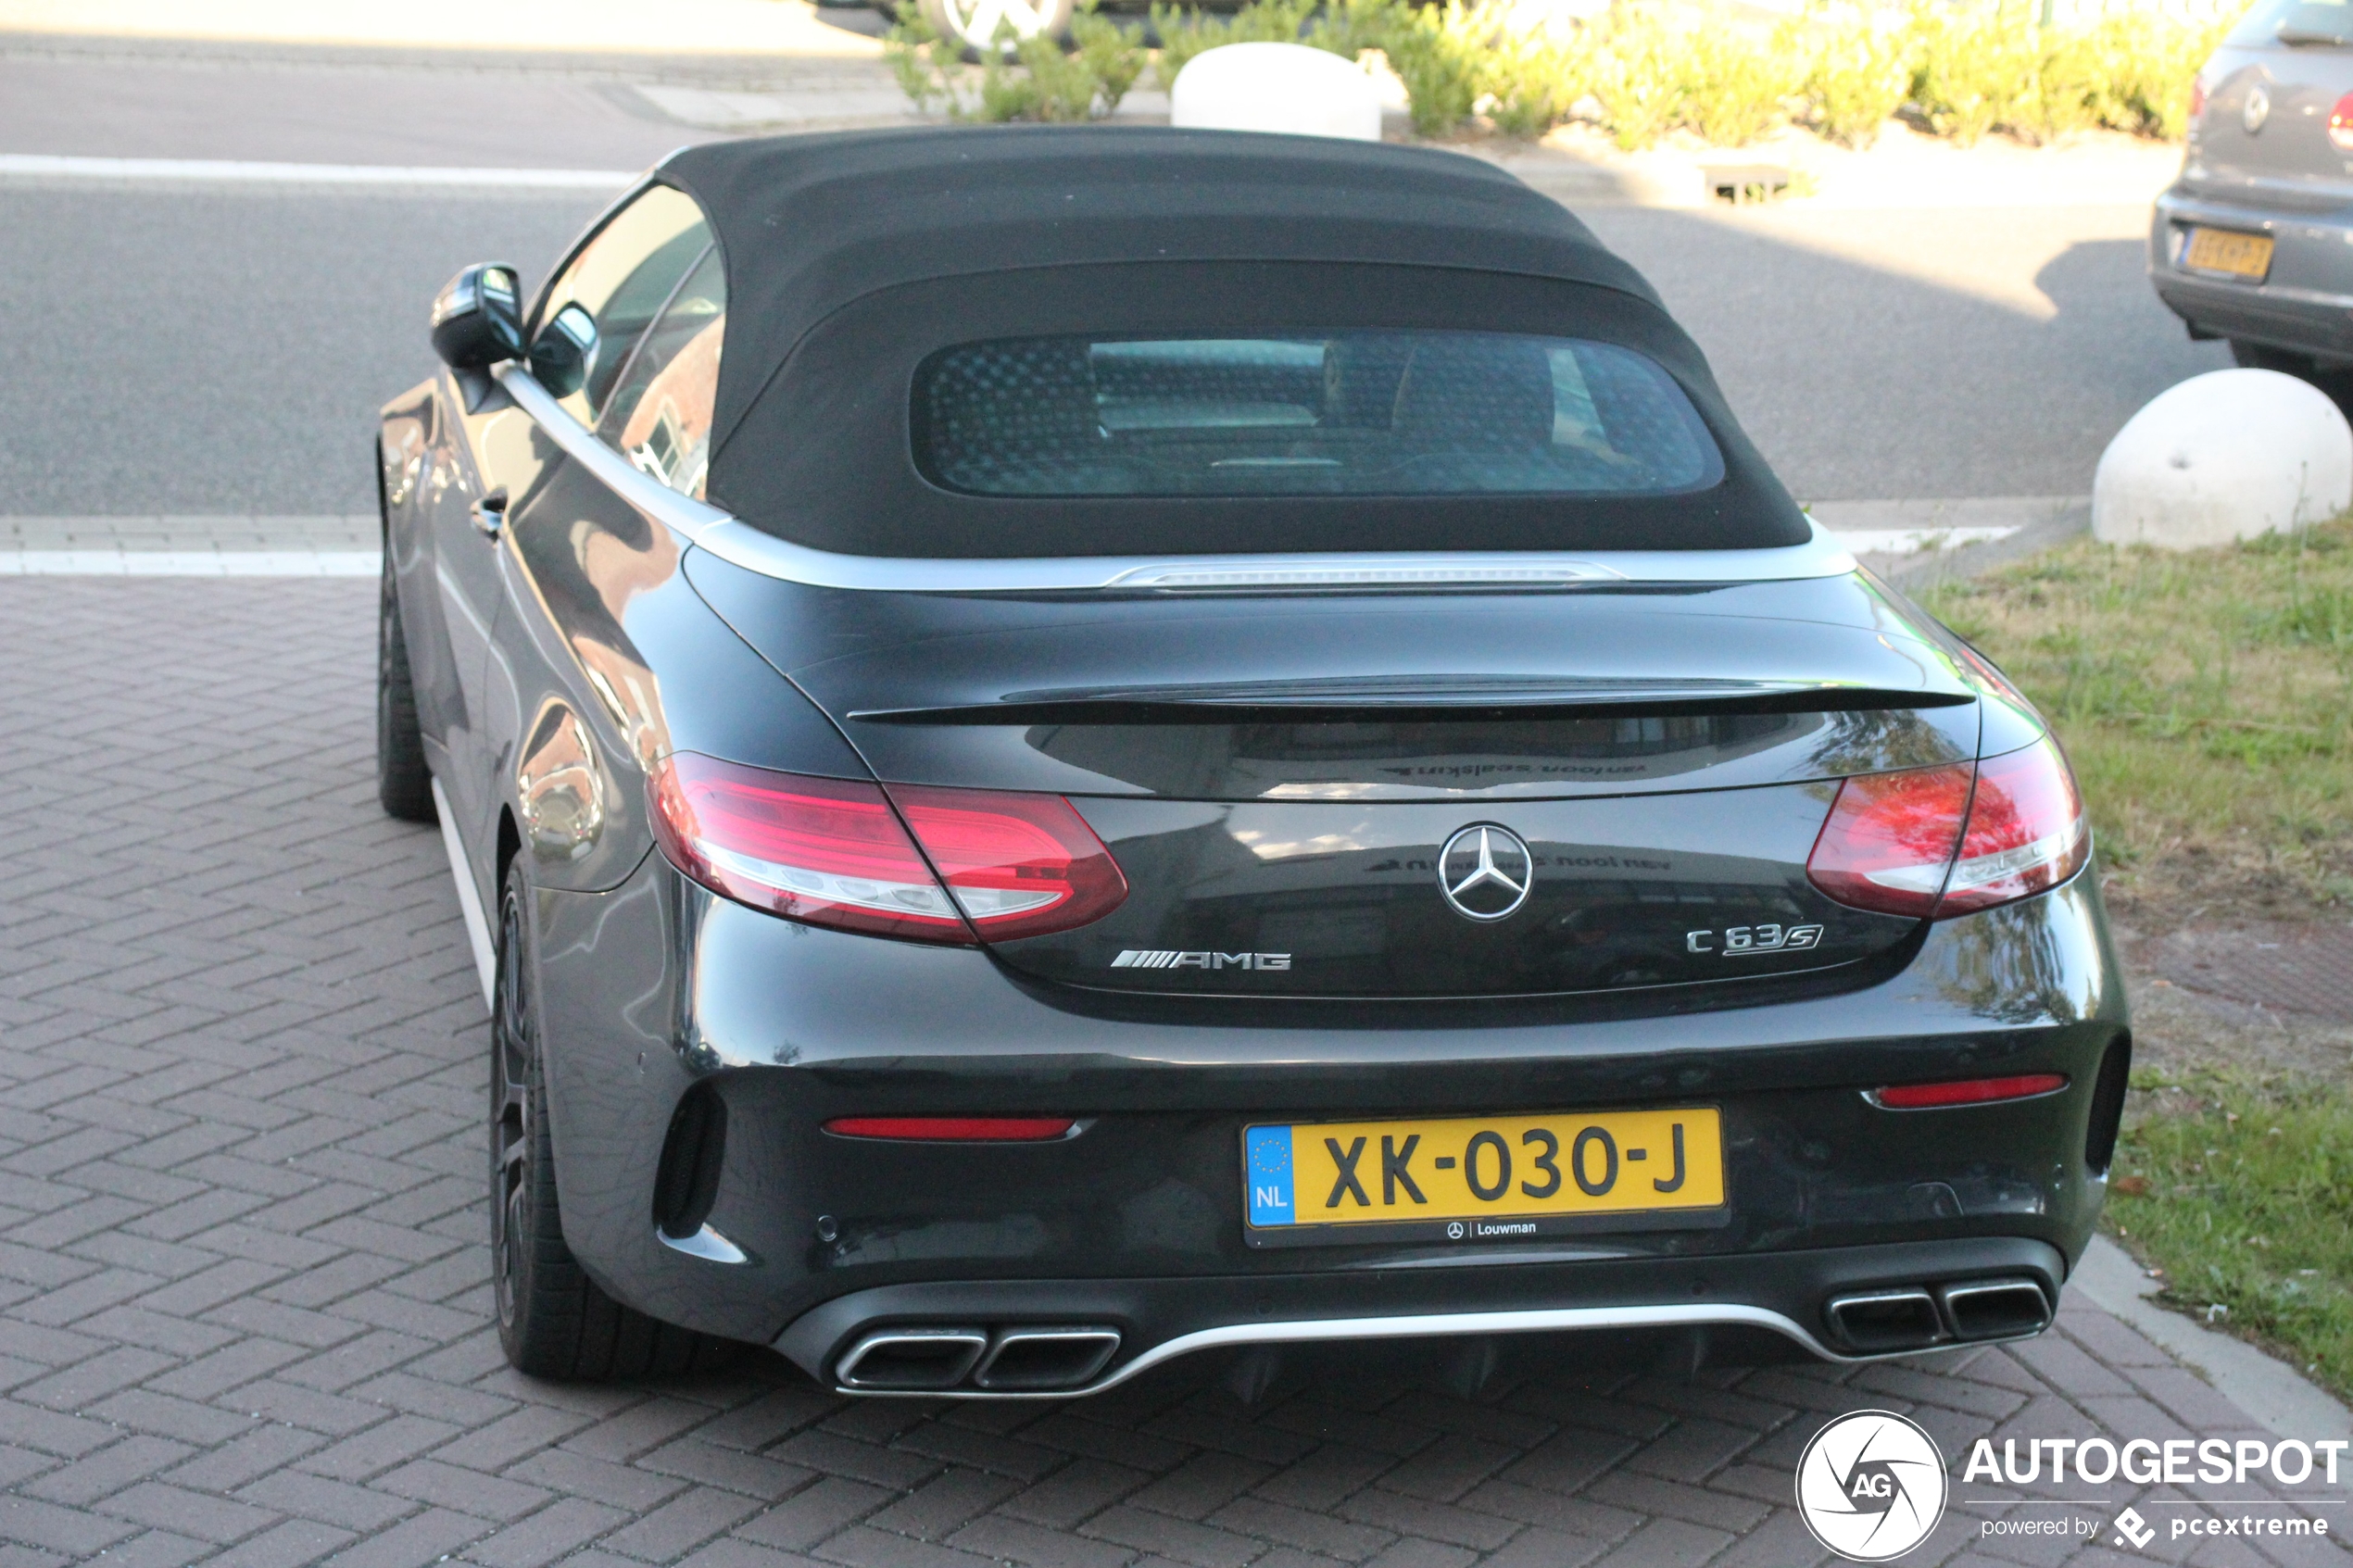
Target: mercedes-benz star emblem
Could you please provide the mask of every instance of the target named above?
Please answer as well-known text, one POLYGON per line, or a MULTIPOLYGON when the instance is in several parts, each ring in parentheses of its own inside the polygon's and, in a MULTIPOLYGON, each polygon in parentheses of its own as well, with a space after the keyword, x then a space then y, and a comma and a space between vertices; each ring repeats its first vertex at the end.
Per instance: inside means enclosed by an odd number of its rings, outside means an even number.
POLYGON ((1480 822, 1460 829, 1445 842, 1438 860, 1438 879, 1445 900, 1459 913, 1478 922, 1499 921, 1516 912, 1528 899, 1532 884, 1533 859, 1526 843, 1507 828, 1480 822))
POLYGON ((2242 120, 2244 131, 2249 136, 2254 136, 2261 131, 2267 121, 2271 106, 2271 96, 2264 85, 2258 83, 2249 90, 2243 104, 2242 120))

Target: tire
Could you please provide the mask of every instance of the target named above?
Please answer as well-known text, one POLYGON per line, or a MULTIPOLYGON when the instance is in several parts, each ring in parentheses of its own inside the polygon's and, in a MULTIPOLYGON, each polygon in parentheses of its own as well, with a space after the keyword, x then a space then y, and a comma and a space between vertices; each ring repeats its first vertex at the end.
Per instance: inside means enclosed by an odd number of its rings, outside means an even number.
POLYGON ((377 763, 379 797, 384 811, 396 820, 425 823, 436 821, 431 777, 424 753, 388 540, 381 577, 377 696, 377 763))
POLYGON ((996 47, 1010 54, 1010 40, 1041 35, 1066 41, 1075 9, 1074 0, 917 0, 922 17, 943 39, 962 44, 965 59, 977 61, 1000 31, 1006 37, 996 41, 996 47), (1011 26, 1000 29, 1000 21, 1011 26))
POLYGON ((489 1169, 494 1286, 499 1341, 510 1364, 526 1374, 560 1380, 595 1381, 671 1374, 714 1366, 725 1361, 730 1343, 665 1323, 616 1302, 586 1276, 564 1240, 550 1136, 544 1065, 536 1031, 535 982, 520 865, 510 864, 502 882, 492 1030, 489 1118, 489 1169))

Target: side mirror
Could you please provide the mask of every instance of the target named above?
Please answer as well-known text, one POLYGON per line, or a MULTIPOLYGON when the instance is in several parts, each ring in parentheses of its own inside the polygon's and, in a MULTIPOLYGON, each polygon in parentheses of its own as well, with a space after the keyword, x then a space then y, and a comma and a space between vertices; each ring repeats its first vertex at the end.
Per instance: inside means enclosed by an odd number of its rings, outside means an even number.
POLYGON ((513 267, 503 264, 480 264, 461 270, 446 284, 434 302, 431 317, 431 337, 437 355, 454 370, 478 370, 522 354, 522 331, 518 278, 513 267))

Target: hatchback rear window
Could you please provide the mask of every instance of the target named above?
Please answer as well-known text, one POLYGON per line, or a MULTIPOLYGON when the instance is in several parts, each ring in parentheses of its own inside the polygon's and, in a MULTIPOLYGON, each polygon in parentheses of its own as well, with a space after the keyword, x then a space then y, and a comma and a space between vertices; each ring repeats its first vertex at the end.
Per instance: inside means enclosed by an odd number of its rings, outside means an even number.
POLYGON ((1237 338, 1026 337, 963 345, 930 356, 916 371, 912 415, 917 465, 929 481, 947 489, 988 495, 1664 495, 1708 487, 1723 477, 1721 455, 1680 387, 1644 356, 1610 344, 1525 334, 1422 331, 1237 338))
POLYGON ((2353 6, 2345 0, 2259 0, 2231 31, 2226 42, 2238 47, 2260 47, 2279 43, 2308 45, 2344 46, 2353 44, 2353 6))

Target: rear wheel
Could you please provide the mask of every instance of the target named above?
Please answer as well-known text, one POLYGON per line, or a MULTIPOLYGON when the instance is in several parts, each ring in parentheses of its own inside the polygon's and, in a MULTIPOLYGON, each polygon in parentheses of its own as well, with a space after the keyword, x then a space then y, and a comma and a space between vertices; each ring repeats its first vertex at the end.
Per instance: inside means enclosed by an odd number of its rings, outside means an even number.
POLYGON ((424 753, 390 552, 387 547, 381 575, 377 699, 377 761, 380 802, 386 814, 403 821, 430 822, 435 820, 430 775, 424 753))
POLYGON ((535 994, 535 970, 532 960, 520 867, 509 866, 502 884, 493 1020, 489 1167, 494 1282, 500 1345, 510 1364, 528 1374, 561 1379, 596 1380, 677 1373, 714 1364, 724 1358, 727 1343, 658 1321, 611 1300, 584 1272, 564 1240, 553 1160, 535 994))

